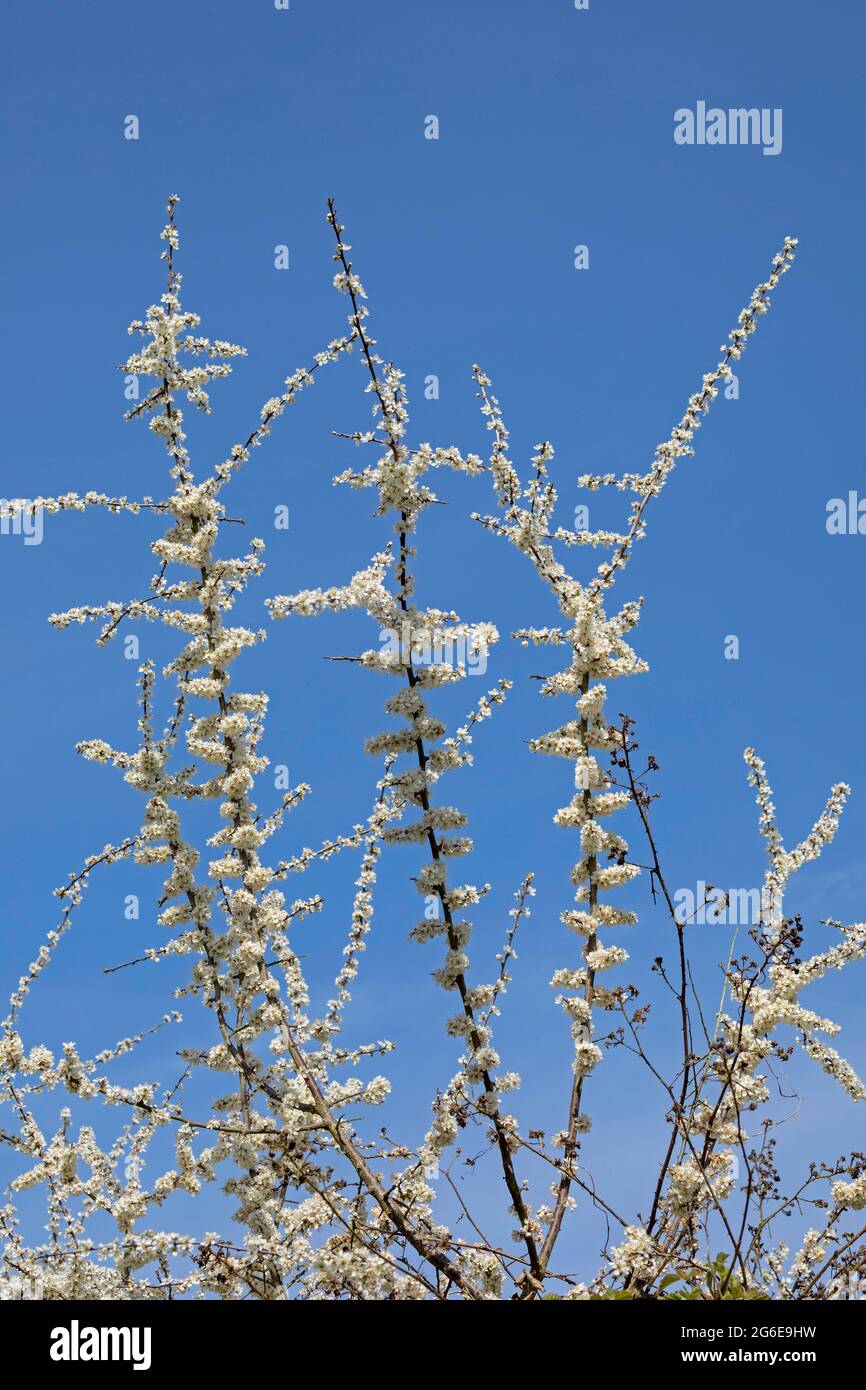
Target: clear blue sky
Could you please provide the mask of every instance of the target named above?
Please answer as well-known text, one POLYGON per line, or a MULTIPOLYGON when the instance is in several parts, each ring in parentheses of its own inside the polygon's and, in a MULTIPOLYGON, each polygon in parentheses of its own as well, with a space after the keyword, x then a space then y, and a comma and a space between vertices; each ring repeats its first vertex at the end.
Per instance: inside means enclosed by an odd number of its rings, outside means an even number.
MULTIPOLYGON (((787 233, 800 237, 800 253, 740 366, 740 399, 719 399, 698 438, 698 456, 674 475, 619 595, 648 597, 636 642, 652 672, 612 689, 610 711, 628 710, 661 766, 655 827, 671 884, 756 885, 763 857, 741 754, 752 743, 766 759, 788 839, 808 830, 832 781, 847 778, 855 791, 837 844, 797 882, 790 909, 860 921, 866 904, 864 720, 866 536, 827 536, 826 500, 866 486, 859 419, 863 310, 863 8, 854 0, 731 0, 723 7, 596 0, 582 13, 567 1, 421 4, 293 1, 287 14, 265 0, 126 6, 97 0, 85 6, 15 4, 7 14, 3 105, 6 158, 4 496, 93 489, 139 496, 165 487, 164 454, 145 428, 122 422, 126 325, 162 292, 159 234, 167 194, 178 192, 185 305, 203 314, 203 331, 246 344, 249 355, 213 394, 214 416, 190 430, 193 456, 209 466, 250 429, 262 400, 342 326, 345 302, 333 292, 325 197, 335 195, 370 299, 372 332, 407 374, 416 440, 485 448, 468 369, 477 359, 494 378, 519 460, 544 436, 555 442, 564 522, 581 499, 573 481, 584 470, 645 469, 787 233), (783 109, 783 151, 674 144, 674 110, 697 104, 783 109), (290 246, 289 272, 272 268, 278 243, 290 246), (575 244, 589 245, 590 269, 573 269, 575 244), (422 398, 427 374, 440 377, 440 400, 422 398), (726 635, 740 637, 740 660, 723 659, 726 635), (128 114, 140 118, 140 140, 123 139, 128 114), (423 139, 429 114, 440 118, 440 140, 423 139)), ((135 668, 118 644, 97 651, 92 629, 53 634, 45 615, 68 605, 143 594, 151 569, 149 521, 93 515, 49 520, 42 546, 0 540, 4 752, 2 988, 7 993, 56 916, 51 891, 86 854, 136 827, 139 799, 109 771, 79 762, 73 744, 84 736, 133 741, 135 668)), ((545 982, 579 945, 559 924, 576 846, 549 818, 570 794, 566 766, 530 756, 525 741, 568 715, 540 698, 530 674, 548 666, 505 636, 516 626, 557 620, 526 561, 467 520, 490 505, 485 481, 441 480, 447 503, 423 518, 419 599, 498 624, 503 634, 487 675, 441 701, 456 716, 501 675, 516 681, 508 707, 478 734, 476 771, 453 777, 448 796, 469 811, 477 848, 469 876, 495 886, 476 916, 474 974, 488 977, 516 883, 534 867, 539 891, 498 1039, 505 1064, 524 1071, 521 1119, 552 1131, 563 1121, 570 1059, 565 1025, 545 982)), ((366 495, 331 488, 332 475, 358 458, 329 432, 366 427, 369 401, 354 357, 295 405, 234 487, 231 505, 268 544, 268 569, 244 611, 262 625, 266 595, 348 577, 384 539, 366 495), (271 525, 276 503, 292 511, 287 535, 271 525)), ((376 642, 364 619, 276 625, 247 678, 273 691, 267 752, 316 793, 290 824, 282 853, 343 829, 366 814, 375 768, 360 746, 381 725, 386 683, 321 658, 376 642)), ((417 911, 413 851, 390 857, 352 1020, 353 1038, 396 1037, 394 1127, 422 1128, 431 1094, 454 1070, 440 1024, 449 1003, 429 978, 437 952, 405 941, 417 911)), ((157 940, 148 920, 124 922, 123 897, 141 884, 124 866, 94 884, 83 917, 33 998, 29 1025, 52 1045, 74 1035, 88 1053, 155 1020, 165 998, 157 973, 99 974, 157 940)), ((586 1089, 596 1128, 584 1156, 618 1206, 647 1205, 638 1162, 659 1139, 665 1099, 620 1055, 606 1059, 586 1089)), ((863 1146, 863 1115, 812 1068, 796 1067, 808 1101, 784 1135, 793 1164, 863 1146)), ((655 1048, 664 1057, 672 1019, 647 970, 654 956, 672 954, 670 928, 639 882, 626 971, 656 1003, 655 1048)), ((328 912, 299 929, 315 987, 327 989, 348 920, 353 863, 327 874, 328 912)), ((862 970, 814 989, 809 1002, 844 1021, 841 1050, 866 1073, 862 970)), ((691 948, 712 1004, 729 938, 722 928, 695 929, 691 948)), ((603 1231, 589 1216, 568 1237, 588 1269, 603 1231)), ((164 1033, 146 1054, 148 1072, 172 1076, 174 1040, 164 1033)), ((143 657, 169 650, 151 627, 140 632, 143 657)), ((646 852, 634 822, 625 831, 639 860, 646 852)))

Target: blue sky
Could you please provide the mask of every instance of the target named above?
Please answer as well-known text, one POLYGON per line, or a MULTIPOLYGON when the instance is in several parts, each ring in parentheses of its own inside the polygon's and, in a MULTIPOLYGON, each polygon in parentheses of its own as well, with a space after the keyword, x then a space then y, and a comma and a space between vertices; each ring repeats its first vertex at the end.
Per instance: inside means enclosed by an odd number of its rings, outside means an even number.
MULTIPOLYGON (((610 711, 634 715, 643 747, 661 762, 654 824, 671 884, 756 885, 763 861, 741 750, 753 743, 769 765, 784 834, 793 842, 809 829, 832 782, 846 778, 855 790, 836 845, 796 882, 788 907, 817 918, 864 918, 864 718, 866 537, 826 534, 827 500, 866 487, 857 419, 862 327, 863 12, 859 4, 734 0, 715 12, 691 3, 492 4, 304 3, 153 3, 142 11, 96 0, 83 11, 53 2, 10 12, 3 100, 9 210, 2 227, 7 278, 5 496, 95 490, 157 496, 165 485, 164 454, 145 428, 122 421, 126 325, 162 292, 159 234, 167 194, 178 192, 185 305, 203 314, 203 332, 245 344, 249 354, 213 393, 214 415, 190 429, 192 457, 208 468, 251 429, 262 400, 341 328, 346 303, 333 292, 325 197, 337 198, 381 350, 405 370, 416 438, 482 451, 486 443, 468 371, 477 360, 494 379, 519 461, 544 437, 554 441, 564 523, 580 500, 574 479, 583 471, 644 470, 787 234, 800 237, 799 256, 741 363, 739 400, 720 399, 658 505, 618 596, 647 596, 636 644, 652 671, 611 691, 610 711), (674 111, 697 104, 783 109, 783 150, 675 145, 674 111), (589 246, 590 269, 573 269, 574 245, 589 246), (290 270, 274 270, 275 245, 289 246, 290 270), (439 400, 424 400, 424 378, 439 376, 439 400), (739 660, 723 659, 728 634, 740 637, 739 660), (124 139, 126 116, 139 117, 140 139, 124 139), (428 115, 439 117, 439 140, 423 138, 428 115)), ((83 736, 133 741, 135 664, 82 628, 55 635, 44 619, 51 610, 143 593, 151 570, 149 521, 96 515, 49 518, 41 547, 0 539, 0 618, 5 649, 2 865, 6 912, 0 979, 6 993, 56 917, 51 891, 86 854, 136 828, 137 797, 107 770, 80 763, 73 746, 83 736)), ((508 706, 478 733, 476 769, 453 777, 448 796, 469 812, 477 846, 471 876, 494 887, 476 915, 475 974, 488 976, 518 880, 533 867, 539 891, 498 1038, 505 1063, 524 1072, 521 1118, 553 1131, 564 1118, 570 1056, 565 1024, 545 984, 553 969, 573 961, 577 942, 560 926, 576 844, 550 818, 569 795, 567 768, 530 756, 525 741, 568 716, 540 699, 532 674, 549 666, 506 636, 513 628, 556 619, 527 562, 467 519, 490 505, 485 480, 441 479, 446 506, 427 512, 419 543, 419 600, 497 623, 503 635, 486 674, 440 702, 455 720, 500 675, 516 682, 508 706)), ((367 495, 330 487, 332 475, 358 458, 329 432, 366 427, 369 401, 356 357, 328 370, 283 419, 234 487, 231 506, 267 544, 268 569, 245 609, 251 625, 265 624, 264 597, 349 577, 385 539, 367 495), (290 531, 273 531, 273 508, 290 507, 290 531)), ((247 666, 249 682, 273 692, 267 753, 316 792, 288 826, 283 854, 345 829, 367 812, 375 771, 361 740, 381 727, 385 682, 322 658, 375 642, 369 622, 350 618, 278 625, 247 666)), ((439 1027, 449 1003, 430 981, 435 951, 405 941, 417 912, 412 851, 390 855, 352 1023, 356 1038, 396 1037, 394 1119, 417 1133, 453 1061, 439 1027)), ((30 1028, 51 1043, 76 1035, 87 1052, 155 1021, 165 998, 157 973, 102 977, 101 968, 139 953, 159 929, 123 920, 123 897, 141 884, 124 866, 95 883, 77 927, 32 1000, 30 1028)), ((608 1058, 587 1089, 596 1129, 584 1152, 618 1206, 647 1206, 639 1156, 660 1139, 664 1102, 623 1055, 608 1058)), ((863 1115, 814 1070, 795 1066, 806 1104, 783 1133, 791 1167, 863 1145, 863 1115)), ((647 967, 674 950, 669 927, 639 882, 627 973, 654 1002, 656 1053, 666 1056, 674 1020, 647 967)), ((328 871, 328 912, 300 928, 314 985, 327 989, 348 920, 353 863, 328 871)), ((814 989, 810 1003, 845 1023, 840 1049, 866 1073, 862 969, 814 989)), ((706 926, 690 938, 696 969, 715 1003, 726 930, 706 926)), ((591 1267, 603 1231, 590 1215, 567 1236, 574 1260, 591 1267)), ((150 1071, 171 1076, 175 1042, 164 1033, 146 1054, 150 1071)), ((162 635, 141 630, 142 656, 163 656, 162 635)), ((646 859, 636 822, 625 828, 636 858, 646 859)))

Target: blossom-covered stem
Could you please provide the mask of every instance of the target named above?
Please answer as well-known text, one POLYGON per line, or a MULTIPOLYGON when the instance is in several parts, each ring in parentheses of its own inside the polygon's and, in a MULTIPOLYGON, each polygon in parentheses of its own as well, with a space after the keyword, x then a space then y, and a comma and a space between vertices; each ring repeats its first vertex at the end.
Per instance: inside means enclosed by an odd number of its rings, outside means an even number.
MULTIPOLYGON (((563 1164, 556 1192, 553 1216, 543 1242, 540 1255, 542 1270, 546 1270, 561 1230, 567 1208, 572 1181, 572 1170, 576 1157, 579 1118, 583 1093, 583 1085, 586 1073, 574 1072, 570 1094, 563 1164)), ((587 856, 587 869, 589 876, 588 912, 591 918, 594 914, 598 901, 596 879, 597 859, 595 853, 587 856)), ((592 1008, 595 971, 590 967, 586 973, 583 996, 587 1011, 592 1008)), ((585 814, 590 819, 592 810, 592 795, 589 788, 583 788, 582 797, 585 814)), ((587 938, 586 955, 598 948, 598 938, 594 929, 587 938)), ((579 722, 581 744, 585 744, 588 730, 588 720, 583 716, 579 722)), ((585 696, 589 689, 589 671, 583 674, 581 694, 585 696)))
MULTIPOLYGON (((544 1265, 529 1227, 529 1219, 519 1181, 516 1175, 511 1149, 498 1114, 494 1112, 492 1119, 506 1186, 523 1233, 533 1279, 527 1282, 527 1287, 534 1287, 534 1281, 542 1278, 544 1265)), ((469 989, 464 972, 459 970, 454 978, 463 1010, 470 1029, 470 1040, 475 1051, 480 1052, 484 1044, 469 996, 469 989)), ((453 952, 459 951, 461 943, 457 933, 444 881, 435 886, 446 927, 448 944, 453 952)), ((427 831, 427 838, 433 863, 441 863, 441 847, 434 828, 430 826, 427 831)), ((481 1079, 486 1095, 496 1097, 496 1088, 488 1067, 481 1067, 481 1079)), ((418 764, 422 774, 426 771, 428 757, 423 740, 419 737, 415 741, 418 764)), ((420 791, 420 802, 425 814, 430 812, 429 795, 425 786, 420 791)), ((417 679, 410 661, 407 671, 408 688, 413 689, 417 679)), ((405 539, 401 532, 401 553, 405 539)))
MULTIPOLYGON (((173 403, 168 375, 163 375, 162 390, 165 403, 164 411, 168 426, 166 434, 174 460, 178 485, 182 486, 191 482, 191 475, 187 467, 188 457, 180 441, 180 429, 173 403)), ((167 305, 179 308, 178 295, 180 280, 174 269, 174 252, 178 244, 175 222, 175 210, 178 199, 177 195, 170 195, 167 207, 168 222, 163 234, 166 244, 165 256, 167 264, 167 305)), ((176 368, 176 353, 173 339, 168 364, 172 368, 176 368)), ((135 413, 134 409, 130 414, 131 419, 135 413)))
POLYGON ((510 910, 511 923, 508 929, 502 953, 499 957, 500 969, 490 1000, 484 1010, 481 1021, 486 1025, 495 1011, 499 995, 511 978, 508 972, 509 963, 514 956, 514 941, 522 920, 530 915, 527 903, 529 898, 536 893, 533 886, 535 875, 531 870, 525 877, 519 889, 515 894, 517 906, 510 910))
MULTIPOLYGON (((637 621, 637 606, 629 605, 614 619, 606 619, 599 595, 588 597, 581 585, 569 575, 554 555, 549 524, 557 493, 546 477, 553 449, 545 442, 536 446, 534 476, 524 489, 507 455, 507 431, 488 379, 477 366, 473 371, 493 441, 491 465, 495 493, 504 519, 479 518, 487 528, 508 539, 529 557, 543 580, 549 585, 569 625, 566 629, 530 629, 514 634, 524 641, 568 645, 572 651, 569 667, 544 681, 543 694, 567 694, 575 699, 577 718, 531 742, 532 750, 565 758, 574 764, 575 796, 554 818, 558 824, 580 830, 582 857, 571 872, 579 908, 562 914, 565 923, 584 938, 582 967, 557 971, 551 983, 576 993, 557 997, 570 1019, 575 1052, 566 1128, 557 1142, 563 1144, 565 1155, 554 1204, 541 1250, 542 1266, 550 1258, 570 1202, 571 1180, 579 1133, 589 1128, 587 1118, 580 1113, 585 1080, 603 1055, 593 1040, 593 1007, 613 1008, 618 993, 597 986, 597 972, 625 961, 626 951, 601 944, 599 927, 634 923, 634 914, 600 902, 600 890, 614 888, 629 881, 639 869, 625 862, 627 846, 622 838, 604 829, 601 820, 628 803, 627 795, 611 791, 611 783, 592 753, 612 746, 604 716, 605 685, 593 683, 593 678, 633 673, 644 668, 623 636, 637 621), (614 865, 602 868, 599 854, 606 850, 614 865)), ((522 1297, 534 1295, 525 1287, 522 1297)))
MULTIPOLYGON (((336 257, 342 269, 343 285, 351 303, 350 325, 358 338, 372 388, 378 402, 387 445, 395 465, 400 466, 402 458, 399 430, 395 428, 394 408, 380 378, 372 343, 364 325, 365 316, 359 301, 359 285, 348 259, 334 200, 328 198, 328 219, 336 238, 336 257)), ((479 1067, 483 1088, 492 1101, 490 1117, 495 1134, 506 1186, 523 1235, 532 1273, 530 1284, 539 1278, 542 1268, 521 1187, 515 1172, 511 1148, 496 1105, 497 1089, 488 1066, 479 1067)), ((409 615, 413 581, 409 572, 410 549, 409 538, 415 519, 404 506, 399 512, 398 537, 398 603, 402 614, 409 615)), ((480 1030, 469 995, 469 989, 463 969, 454 972, 454 980, 468 1027, 468 1037, 474 1051, 482 1055, 486 1040, 480 1030)), ((434 884, 441 908, 449 947, 456 956, 463 944, 456 929, 443 874, 434 884)), ((419 805, 429 823, 431 807, 426 778, 428 756, 423 737, 416 733, 415 750, 422 781, 418 795, 419 805)), ((428 823, 426 835, 433 865, 442 865, 441 846, 434 826, 428 823)), ((413 692, 419 683, 410 652, 404 668, 408 689, 413 692)))
POLYGON ((651 499, 660 493, 678 458, 693 453, 691 441, 711 403, 718 393, 718 384, 731 376, 731 363, 742 356, 750 335, 755 330, 758 316, 767 312, 770 304, 769 296, 795 259, 796 238, 786 237, 782 249, 774 256, 770 276, 754 290, 748 306, 741 311, 738 320, 739 326, 730 333, 728 342, 721 349, 722 355, 715 368, 704 376, 701 390, 690 397, 686 411, 666 442, 659 445, 649 470, 645 475, 626 479, 641 498, 633 506, 626 534, 615 547, 611 559, 600 567, 598 576, 589 587, 592 593, 610 587, 618 570, 626 564, 633 544, 644 535, 644 514, 651 499))

